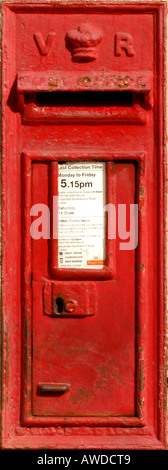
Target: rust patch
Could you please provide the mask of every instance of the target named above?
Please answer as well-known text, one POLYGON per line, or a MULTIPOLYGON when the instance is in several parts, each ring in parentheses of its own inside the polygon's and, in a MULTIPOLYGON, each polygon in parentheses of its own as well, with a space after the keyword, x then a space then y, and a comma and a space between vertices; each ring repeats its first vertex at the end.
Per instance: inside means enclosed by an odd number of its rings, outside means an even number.
POLYGON ((91 81, 91 78, 87 76, 79 79, 78 78, 77 84, 81 86, 85 85, 86 87, 88 83, 89 85, 91 81))
POLYGON ((97 381, 95 385, 96 389, 98 390, 102 390, 106 389, 107 385, 108 384, 104 381, 97 381))
POLYGON ((98 367, 98 371, 101 377, 104 378, 105 378, 107 371, 105 367, 98 367))
MULTIPOLYGON (((30 337, 31 335, 31 331, 29 325, 29 320, 28 313, 25 316, 24 326, 24 330, 23 332, 25 340, 24 353, 24 358, 23 367, 24 373, 26 377, 26 383, 27 385, 25 391, 25 397, 29 402, 31 395, 31 348, 29 344, 30 337)), ((26 307, 25 306, 25 310, 28 312, 30 308, 26 307)))
POLYGON ((138 390, 141 392, 144 390, 145 384, 144 367, 144 361, 142 358, 139 363, 139 373, 138 377, 137 386, 138 390))
MULTIPOLYGON (((8 339, 9 335, 8 327, 7 325, 6 334, 5 332, 4 342, 5 352, 6 354, 4 360, 5 358, 5 371, 6 375, 5 379, 6 387, 6 401, 8 404, 8 384, 9 368, 8 360, 9 350, 9 337, 8 339)), ((2 409, 3 407, 3 402, 2 404, 2 409)))
POLYGON ((139 173, 143 175, 144 175, 145 170, 144 166, 144 162, 141 162, 140 166, 139 167, 139 173))
POLYGON ((142 211, 144 207, 145 203, 145 188, 144 186, 140 186, 139 191, 139 210, 142 211))
POLYGON ((124 76, 126 77, 118 77, 118 82, 117 84, 119 88, 127 88, 129 86, 130 82, 130 77, 128 76, 124 76))
POLYGON ((141 76, 137 78, 137 81, 136 86, 139 88, 146 88, 146 83, 144 83, 144 79, 143 76, 141 76))
POLYGON ((53 86, 58 86, 59 82, 59 80, 57 79, 52 79, 52 77, 49 81, 49 84, 53 86))
POLYGON ((143 413, 144 399, 138 399, 138 403, 140 415, 141 414, 143 413))
POLYGON ((60 80, 58 79, 50 78, 48 84, 49 89, 51 89, 51 92, 53 88, 57 88, 60 84, 60 80))
MULTIPOLYGON (((122 381, 119 375, 119 367, 116 363, 114 359, 111 360, 106 363, 101 365, 97 370, 102 379, 102 383, 101 388, 102 388, 109 383, 109 380, 116 380, 116 382, 121 383, 122 381)), ((100 388, 100 383, 98 380, 98 384, 100 388)))
POLYGON ((89 390, 84 387, 82 387, 78 390, 77 390, 76 394, 71 397, 71 401, 75 404, 79 401, 82 401, 87 400, 93 398, 94 394, 93 392, 89 390))
POLYGON ((139 189, 139 193, 141 197, 144 197, 145 193, 145 187, 143 186, 142 185, 139 189))
POLYGON ((73 348, 68 350, 67 352, 68 356, 72 356, 73 357, 77 356, 78 358, 78 356, 81 357, 81 354, 85 354, 84 355, 89 353, 89 350, 86 348, 82 346, 83 347, 73 347, 73 348))
POLYGON ((145 272, 145 268, 144 264, 141 264, 140 266, 140 270, 143 272, 145 272))

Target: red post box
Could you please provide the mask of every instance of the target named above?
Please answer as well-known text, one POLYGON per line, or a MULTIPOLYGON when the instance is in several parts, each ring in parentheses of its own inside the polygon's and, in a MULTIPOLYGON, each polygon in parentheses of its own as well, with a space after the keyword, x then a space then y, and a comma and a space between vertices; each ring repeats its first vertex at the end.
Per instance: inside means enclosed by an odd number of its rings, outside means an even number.
POLYGON ((109 3, 10 3, 3 3, 3 168, 2 181, 3 235, 3 383, 2 438, 3 448, 40 448, 163 449, 166 445, 165 279, 165 125, 164 119, 165 93, 164 83, 165 3, 126 4, 109 3))

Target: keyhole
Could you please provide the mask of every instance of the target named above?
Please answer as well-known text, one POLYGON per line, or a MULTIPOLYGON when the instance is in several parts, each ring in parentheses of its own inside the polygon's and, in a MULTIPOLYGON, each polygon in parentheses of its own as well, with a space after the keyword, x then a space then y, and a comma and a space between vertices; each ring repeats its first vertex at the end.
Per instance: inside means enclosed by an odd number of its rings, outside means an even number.
POLYGON ((57 297, 56 299, 57 311, 58 313, 62 313, 63 311, 64 305, 64 301, 61 297, 57 297))

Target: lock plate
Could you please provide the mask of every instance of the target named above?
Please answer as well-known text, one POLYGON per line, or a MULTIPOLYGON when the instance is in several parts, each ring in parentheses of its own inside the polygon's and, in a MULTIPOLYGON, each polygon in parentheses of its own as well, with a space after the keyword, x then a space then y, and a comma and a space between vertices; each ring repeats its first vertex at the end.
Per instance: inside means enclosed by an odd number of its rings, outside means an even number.
POLYGON ((44 314, 53 317, 84 317, 91 316, 95 315, 96 303, 96 288, 95 283, 91 281, 87 282, 79 282, 65 281, 63 282, 59 281, 52 283, 46 282, 43 287, 43 308, 44 314))

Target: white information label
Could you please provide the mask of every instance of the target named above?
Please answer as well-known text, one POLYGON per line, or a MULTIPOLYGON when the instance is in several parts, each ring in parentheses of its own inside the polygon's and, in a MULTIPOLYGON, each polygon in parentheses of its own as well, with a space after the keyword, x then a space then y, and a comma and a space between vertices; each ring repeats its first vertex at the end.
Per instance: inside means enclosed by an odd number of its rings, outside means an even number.
POLYGON ((92 269, 102 269, 105 264, 105 236, 106 214, 103 209, 106 203, 105 188, 106 184, 105 177, 105 163, 79 162, 74 163, 69 162, 64 164, 58 164, 58 268, 65 268, 92 269))

